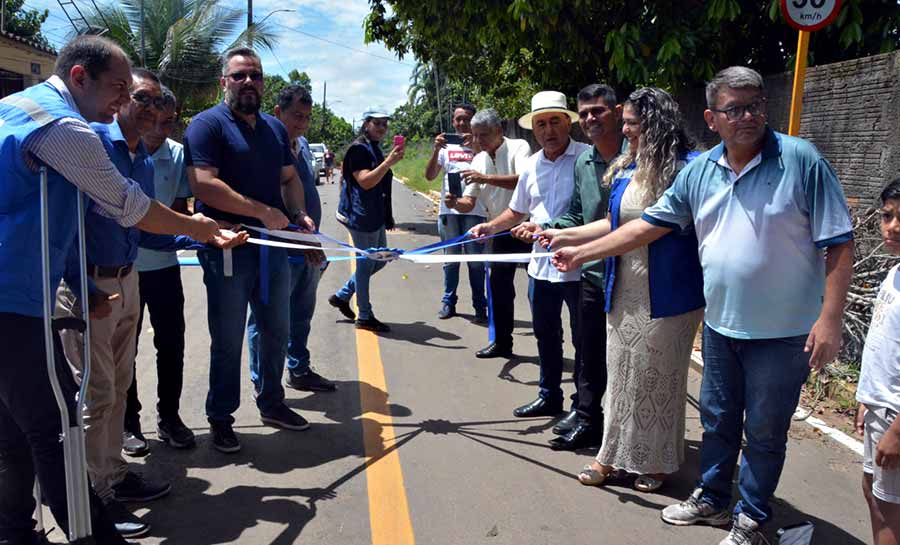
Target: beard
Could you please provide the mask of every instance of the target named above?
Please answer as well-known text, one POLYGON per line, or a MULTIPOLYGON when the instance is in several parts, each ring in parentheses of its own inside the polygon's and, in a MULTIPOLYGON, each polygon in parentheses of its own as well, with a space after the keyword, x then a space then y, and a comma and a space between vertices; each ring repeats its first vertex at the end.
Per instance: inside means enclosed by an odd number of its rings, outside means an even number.
POLYGON ((260 96, 255 88, 250 87, 242 89, 236 93, 226 93, 226 103, 229 107, 238 112, 245 115, 256 114, 260 108, 260 96))

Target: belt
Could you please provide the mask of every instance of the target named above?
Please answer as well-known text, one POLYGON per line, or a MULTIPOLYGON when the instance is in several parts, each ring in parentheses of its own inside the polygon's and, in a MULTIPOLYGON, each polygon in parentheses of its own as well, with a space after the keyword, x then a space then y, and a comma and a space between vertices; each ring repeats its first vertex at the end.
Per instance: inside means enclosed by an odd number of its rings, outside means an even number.
POLYGON ((125 276, 130 273, 134 264, 130 264, 122 266, 99 266, 88 264, 87 267, 87 271, 90 276, 94 276, 108 278, 117 278, 121 276, 125 276))

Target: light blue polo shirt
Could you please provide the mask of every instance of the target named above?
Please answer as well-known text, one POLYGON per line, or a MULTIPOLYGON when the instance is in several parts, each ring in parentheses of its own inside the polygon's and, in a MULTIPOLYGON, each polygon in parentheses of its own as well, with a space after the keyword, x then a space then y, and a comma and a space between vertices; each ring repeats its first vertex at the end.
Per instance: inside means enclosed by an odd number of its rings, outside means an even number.
MULTIPOLYGON (((155 198, 164 205, 171 206, 176 198, 186 198, 191 196, 191 192, 184 162, 183 145, 171 139, 167 139, 151 156, 154 169, 154 184, 156 193, 155 198)), ((177 252, 163 252, 139 248, 135 264, 139 272, 152 271, 178 265, 177 252)))
POLYGON ((780 338, 808 334, 820 314, 825 284, 824 248, 852 240, 852 225, 843 190, 832 168, 811 143, 767 129, 763 150, 738 176, 734 175, 723 156, 724 147, 722 143, 701 155, 682 170, 658 202, 643 212, 643 219, 653 224, 679 230, 693 223, 698 237, 706 303, 705 323, 722 335, 740 339, 780 338))

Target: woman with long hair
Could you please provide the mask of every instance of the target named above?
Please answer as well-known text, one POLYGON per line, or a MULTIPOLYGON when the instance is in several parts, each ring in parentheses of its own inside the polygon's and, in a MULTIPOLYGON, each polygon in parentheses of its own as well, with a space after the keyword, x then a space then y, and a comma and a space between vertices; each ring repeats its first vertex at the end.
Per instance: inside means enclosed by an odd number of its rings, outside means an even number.
MULTIPOLYGON (((647 493, 661 488, 667 476, 677 471, 684 458, 686 383, 694 337, 703 315, 702 275, 694 232, 670 233, 656 242, 605 261, 608 384, 606 392, 603 444, 595 460, 580 472, 579 481, 587 485, 602 485, 613 473, 635 475, 634 488, 647 493)), ((623 109, 623 133, 629 143, 628 150, 609 166, 602 182, 611 187, 608 218, 580 227, 543 232, 541 242, 553 248, 577 245, 607 234, 630 221, 640 218, 644 209, 658 199, 672 183, 679 170, 693 157, 693 141, 686 135, 677 103, 667 92, 656 88, 641 88, 630 95, 623 109)))
MULTIPOLYGON (((386 247, 386 230, 394 227, 391 205, 391 186, 394 173, 389 169, 403 158, 404 150, 402 146, 395 146, 385 159, 379 145, 387 132, 389 116, 385 111, 373 110, 364 113, 360 135, 347 149, 342 166, 343 179, 336 219, 347 228, 356 247, 362 249, 386 247)), ((329 298, 329 304, 337 309, 348 319, 355 320, 356 328, 382 332, 390 331, 389 326, 379 321, 373 314, 369 294, 370 277, 383 268, 386 262, 360 258, 357 262, 356 270, 340 290, 329 298), (355 294, 360 315, 356 316, 349 304, 349 299, 355 294)))

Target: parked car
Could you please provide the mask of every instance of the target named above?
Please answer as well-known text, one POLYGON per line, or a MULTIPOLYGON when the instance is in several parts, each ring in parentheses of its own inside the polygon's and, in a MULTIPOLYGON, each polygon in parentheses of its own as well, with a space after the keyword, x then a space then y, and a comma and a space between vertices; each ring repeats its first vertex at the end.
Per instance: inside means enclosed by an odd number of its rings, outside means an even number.
POLYGON ((323 143, 312 143, 309 145, 316 162, 316 170, 319 176, 325 175, 325 154, 327 150, 327 146, 323 143))

